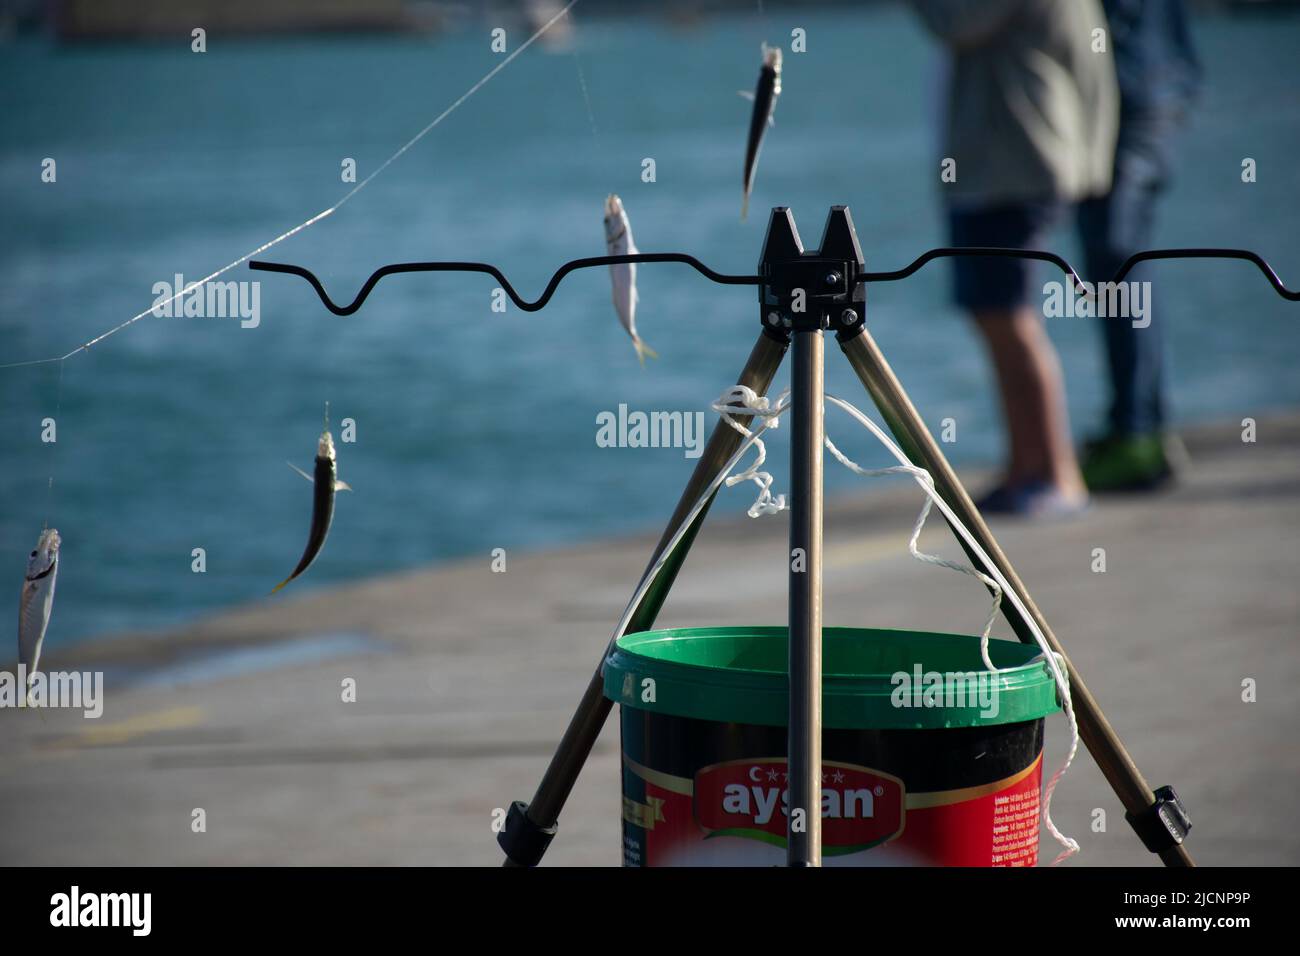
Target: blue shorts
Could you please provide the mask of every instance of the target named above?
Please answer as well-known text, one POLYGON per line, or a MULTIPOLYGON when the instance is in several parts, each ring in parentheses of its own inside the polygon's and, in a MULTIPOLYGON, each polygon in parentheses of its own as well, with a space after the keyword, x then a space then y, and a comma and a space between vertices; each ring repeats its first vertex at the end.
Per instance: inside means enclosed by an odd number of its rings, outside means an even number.
MULTIPOLYGON (((1050 232, 1063 215, 1066 205, 1062 200, 1049 199, 1037 201, 1025 201, 986 207, 954 208, 949 210, 950 239, 953 246, 984 246, 1027 249, 1045 249, 1050 232)), ((958 305, 970 311, 1010 310, 1042 301, 1041 289, 1033 282, 1037 263, 1033 260, 988 256, 954 257, 954 298, 958 305)))

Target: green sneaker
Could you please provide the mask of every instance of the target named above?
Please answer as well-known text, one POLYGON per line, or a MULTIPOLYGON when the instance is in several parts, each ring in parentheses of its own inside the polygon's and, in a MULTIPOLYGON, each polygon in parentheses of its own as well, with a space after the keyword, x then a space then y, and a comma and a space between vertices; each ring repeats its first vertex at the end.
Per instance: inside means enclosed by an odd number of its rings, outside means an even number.
POLYGON ((1166 455, 1163 436, 1157 434, 1141 435, 1113 435, 1085 444, 1081 470, 1088 489, 1095 492, 1151 490, 1164 484, 1173 477, 1173 470, 1166 455))

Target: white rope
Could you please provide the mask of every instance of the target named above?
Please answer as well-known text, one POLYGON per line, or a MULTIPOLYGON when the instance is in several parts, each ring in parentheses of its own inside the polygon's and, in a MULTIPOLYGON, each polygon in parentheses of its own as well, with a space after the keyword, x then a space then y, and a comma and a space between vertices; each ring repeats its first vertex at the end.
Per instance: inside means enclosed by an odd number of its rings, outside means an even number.
MULTIPOLYGON (((1060 701, 1069 725, 1071 740, 1066 758, 1044 788, 1042 814, 1044 826, 1063 849, 1050 865, 1055 866, 1079 851, 1079 843, 1059 831, 1051 817, 1051 801, 1057 785, 1071 766, 1078 750, 1079 733, 1062 658, 1051 650, 1042 632, 1018 595, 968 529, 938 493, 928 472, 915 466, 881 428, 850 403, 828 394, 824 398, 847 412, 874 435, 901 465, 896 469, 885 469, 880 472, 905 472, 912 475, 927 496, 927 503, 937 506, 999 586, 1002 593, 1012 602, 1029 628, 1053 676, 1060 701)), ((996 672, 987 655, 988 625, 980 646, 986 667, 996 672)), ((928 512, 928 507, 923 511, 912 539, 914 545, 920 526, 928 512)), ((833 449, 833 454, 843 462, 848 462, 833 449)))
POLYGON ((781 393, 774 404, 766 396, 758 396, 754 390, 746 386, 738 385, 727 390, 711 407, 731 427, 753 442, 757 449, 756 458, 747 469, 725 480, 728 488, 745 481, 754 481, 760 489, 758 496, 747 512, 751 518, 778 513, 788 507, 784 495, 772 496, 770 489, 774 479, 771 473, 759 470, 766 458, 766 445, 753 433, 732 416, 740 410, 736 406, 742 406, 745 414, 762 420, 766 426, 759 432, 779 426, 779 416, 788 405, 788 388, 781 393))
MULTIPOLYGON (((635 611, 662 569, 698 516, 752 444, 759 444, 758 462, 750 468, 755 468, 765 459, 765 450, 761 442, 761 435, 778 424, 779 416, 789 409, 788 390, 782 392, 774 404, 745 386, 736 386, 724 393, 711 407, 725 406, 727 411, 718 413, 746 437, 731 457, 697 499, 653 564, 643 576, 614 631, 607 648, 606 657, 613 649, 618 638, 623 635, 635 611), (731 418, 729 413, 742 410, 735 405, 742 405, 762 421, 752 432, 731 418)), ((604 658, 599 671, 604 672, 604 658)))
MULTIPOLYGON (((984 583, 993 593, 993 602, 981 633, 980 651, 982 660, 989 671, 997 671, 987 652, 991 629, 998 613, 1003 589, 996 581, 969 565, 949 560, 918 550, 918 539, 932 509, 932 499, 926 496, 908 543, 909 553, 918 561, 943 567, 976 577, 984 583)), ((933 486, 932 478, 927 471, 910 464, 866 470, 848 458, 835 445, 827 435, 824 440, 827 448, 843 465, 862 477, 876 477, 894 474, 909 474, 924 486, 933 486)), ((834 397, 826 396, 829 401, 838 402, 834 397)))

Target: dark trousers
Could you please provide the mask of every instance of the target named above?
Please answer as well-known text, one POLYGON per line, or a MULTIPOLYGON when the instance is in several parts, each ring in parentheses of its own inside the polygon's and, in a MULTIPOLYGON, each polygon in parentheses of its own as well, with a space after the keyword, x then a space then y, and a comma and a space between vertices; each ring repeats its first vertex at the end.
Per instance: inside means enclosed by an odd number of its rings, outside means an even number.
MULTIPOLYGON (((1122 119, 1117 147, 1112 188, 1107 195, 1082 202, 1078 211, 1078 225, 1084 249, 1086 281, 1109 282, 1130 254, 1150 247, 1154 230, 1156 201, 1167 180, 1169 152, 1177 124, 1171 119, 1126 117, 1122 119)), ((1149 324, 1136 328, 1128 317, 1098 318, 1104 340, 1111 383, 1111 402, 1108 421, 1110 432, 1137 436, 1159 431, 1165 422, 1163 325, 1152 300, 1147 301, 1149 324)), ((1148 262, 1130 270, 1124 281, 1148 281, 1148 262)))

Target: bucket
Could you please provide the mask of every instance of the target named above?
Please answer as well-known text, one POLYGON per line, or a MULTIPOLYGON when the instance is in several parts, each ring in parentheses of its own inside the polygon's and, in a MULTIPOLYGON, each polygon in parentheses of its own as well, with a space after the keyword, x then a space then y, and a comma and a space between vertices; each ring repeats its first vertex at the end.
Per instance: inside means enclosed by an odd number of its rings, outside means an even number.
MULTIPOLYGON (((828 865, 1033 866, 1037 861, 1044 717, 1058 708, 1052 675, 1034 646, 992 640, 989 650, 997 675, 983 668, 977 637, 915 631, 826 627, 823 631, 823 864, 828 865)), ((735 866, 784 864, 787 826, 787 629, 783 627, 668 628, 620 637, 605 663, 604 695, 621 705, 624 866, 735 866)))

